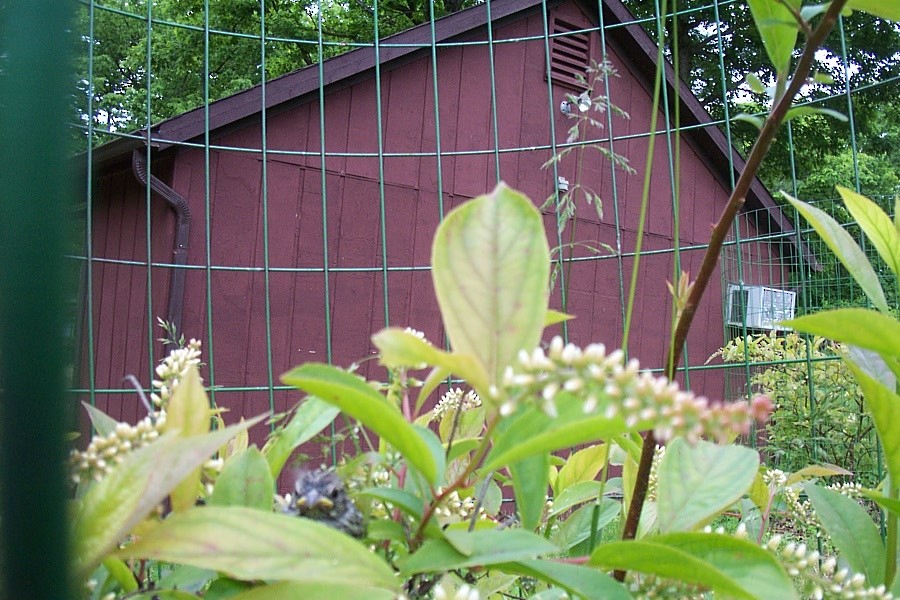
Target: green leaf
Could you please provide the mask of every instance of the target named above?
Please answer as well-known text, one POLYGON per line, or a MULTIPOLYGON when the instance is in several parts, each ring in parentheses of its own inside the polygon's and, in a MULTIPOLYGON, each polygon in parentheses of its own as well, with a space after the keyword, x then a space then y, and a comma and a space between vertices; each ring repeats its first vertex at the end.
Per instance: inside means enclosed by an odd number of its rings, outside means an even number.
POLYGON ((862 494, 875 502, 884 509, 900 518, 900 500, 888 497, 876 492, 869 490, 863 490, 862 494))
POLYGON ((864 253, 849 234, 828 214, 783 192, 781 193, 816 230, 828 246, 857 282, 875 306, 882 312, 888 313, 887 301, 877 275, 864 253))
POLYGON ((82 404, 88 413, 91 420, 92 425, 99 436, 107 436, 115 431, 118 424, 116 420, 109 416, 99 409, 87 403, 82 401, 82 404))
POLYGON ((412 425, 403 418, 396 406, 392 405, 380 394, 359 377, 330 365, 313 363, 306 363, 281 376, 285 383, 294 386, 338 407, 346 414, 362 423, 392 445, 433 484, 437 484, 441 475, 429 444, 412 425))
POLYGON ((894 226, 889 216, 876 204, 866 197, 842 186, 836 186, 848 210, 864 232, 881 257, 892 271, 895 277, 900 277, 900 234, 894 226))
POLYGON ((882 384, 865 373, 850 360, 844 361, 854 375, 862 391, 884 451, 884 462, 892 481, 900 481, 900 437, 897 433, 897 423, 900 423, 900 396, 888 389, 882 384))
POLYGON ((632 427, 627 427, 621 417, 608 418, 603 415, 585 415, 583 411, 583 399, 571 394, 563 392, 556 396, 557 417, 551 418, 538 407, 532 405, 522 407, 513 415, 503 420, 482 470, 486 473, 535 455, 608 438, 627 431, 640 429, 646 423, 637 423, 632 427))
POLYGON ((584 481, 572 485, 559 495, 554 497, 552 509, 549 511, 548 516, 554 516, 563 512, 576 505, 595 500, 600 492, 602 484, 598 481, 584 481))
POLYGON ((272 512, 273 504, 274 481, 267 462, 258 449, 253 446, 243 452, 229 459, 217 479, 213 491, 209 497, 208 504, 215 506, 243 506, 272 512))
POLYGON ((849 564, 852 570, 865 575, 868 586, 875 586, 884 583, 885 548, 876 525, 866 511, 856 501, 837 492, 818 487, 807 482, 803 487, 820 521, 838 552, 849 564))
POLYGON ((571 595, 588 600, 626 600, 632 597, 622 584, 597 569, 545 560, 523 560, 515 562, 501 564, 496 566, 498 570, 508 573, 512 573, 535 578, 566 589, 571 595))
POLYGON ((576 317, 553 309, 549 309, 545 316, 544 322, 544 326, 546 327, 566 321, 576 317))
POLYGON ((737 121, 743 121, 751 124, 757 129, 762 129, 764 122, 762 118, 756 115, 752 115, 747 113, 738 113, 732 117, 732 120, 737 121))
POLYGON ((210 586, 203 594, 204 600, 230 600, 242 593, 253 588, 253 584, 249 582, 241 581, 224 576, 220 576, 211 582, 210 586))
POLYGON ((849 0, 845 7, 847 9, 863 11, 881 18, 896 21, 900 21, 900 3, 895 0, 849 0))
POLYGON ((707 587, 727 597, 764 600, 795 600, 796 596, 791 581, 773 556, 752 542, 725 535, 697 533, 675 533, 636 541, 608 543, 600 547, 592 554, 589 563, 608 569, 634 570, 707 587))
POLYGON ((844 114, 835 110, 821 107, 809 106, 797 106, 788 110, 784 118, 784 122, 792 120, 798 117, 813 115, 821 115, 830 117, 842 122, 848 122, 848 117, 844 114))
POLYGON ((549 454, 539 454, 508 466, 512 477, 517 509, 523 528, 527 530, 534 530, 540 525, 546 504, 546 498, 549 485, 549 454))
POLYGON ((283 600, 287 599, 320 600, 392 600, 397 596, 393 592, 383 589, 361 586, 352 583, 310 582, 281 582, 254 588, 235 596, 230 600, 283 600))
MULTIPOLYGON (((202 384, 197 366, 192 365, 173 393, 166 408, 166 419, 164 432, 174 432, 185 438, 206 434, 210 431, 212 413, 207 396, 202 384)), ((171 500, 172 510, 176 512, 186 510, 195 504, 199 494, 201 474, 199 465, 181 481, 171 492, 171 500)))
POLYGON ((208 583, 217 577, 216 572, 211 570, 182 565, 176 565, 169 571, 164 573, 157 582, 158 588, 174 588, 194 592, 200 591, 206 588, 208 583))
POLYGON ((91 486, 78 502, 74 522, 76 569, 81 576, 86 576, 134 527, 154 510, 188 474, 202 464, 224 444, 242 430, 247 429, 264 419, 266 414, 203 436, 182 438, 169 434, 131 453, 105 477, 99 482, 91 486))
MULTIPOLYGON (((597 506, 593 503, 582 507, 575 511, 563 522, 559 526, 552 536, 552 540, 562 551, 566 551, 589 538, 592 532, 593 522, 593 514, 597 506)), ((621 503, 610 499, 603 499, 599 509, 599 513, 596 527, 598 531, 617 518, 621 510, 621 503)))
POLYGON ((401 576, 406 577, 414 574, 428 572, 442 572, 459 568, 490 565, 535 558, 541 555, 558 551, 554 545, 536 534, 520 529, 489 529, 470 532, 449 530, 445 532, 447 539, 433 539, 428 541, 417 551, 401 562, 401 576))
POLYGON ((819 477, 826 477, 842 475, 851 477, 854 473, 835 465, 810 465, 790 474, 786 481, 785 486, 790 486, 796 483, 819 477))
POLYGON ((237 579, 252 580, 281 580, 328 583, 344 583, 351 581, 360 586, 397 590, 398 582, 391 568, 377 555, 369 551, 368 547, 343 533, 312 520, 236 506, 226 507, 206 506, 172 515, 133 543, 118 551, 116 555, 123 558, 147 558, 217 570, 237 579))
MULTIPOLYGON (((128 600, 197 600, 197 596, 189 592, 178 590, 173 590, 159 589, 128 596, 128 600)), ((204 596, 204 599, 215 600, 210 597, 204 596)))
POLYGON ((819 312, 784 322, 784 324, 797 330, 860 347, 891 356, 900 356, 900 322, 891 317, 873 310, 858 308, 845 308, 819 312))
POLYGON ((357 493, 359 497, 376 499, 380 501, 390 503, 403 512, 408 515, 414 517, 417 521, 421 521, 424 510, 424 505, 422 500, 416 495, 406 491, 395 488, 386 488, 376 487, 374 488, 368 488, 357 493))
POLYGON ((432 249, 432 276, 446 331, 455 352, 474 356, 486 372, 490 384, 498 384, 506 366, 512 363, 521 349, 532 350, 539 342, 548 310, 550 255, 541 215, 528 198, 500 183, 490 195, 479 197, 451 211, 437 230, 432 249))
POLYGON ((457 352, 449 353, 437 348, 423 339, 408 331, 397 328, 385 328, 372 337, 373 342, 380 352, 380 363, 390 368, 405 367, 420 368, 424 365, 438 367, 450 373, 454 373, 464 379, 473 387, 483 393, 487 391, 489 385, 486 373, 482 365, 474 355, 464 354, 457 352))
MULTIPOLYGON (((789 70, 793 51, 795 47, 799 28, 799 24, 789 10, 778 0, 748 0, 749 6, 769 59, 778 74, 786 74, 789 70)), ((799 11, 801 0, 784 0, 788 4, 799 11)))
POLYGON ((745 77, 745 79, 752 91, 758 94, 764 94, 766 90, 762 82, 756 73, 748 73, 745 77))
POLYGON ((138 590, 138 584, 134 574, 123 561, 112 557, 107 557, 101 562, 112 578, 117 582, 124 592, 130 594, 138 590))
POLYGON ((309 396, 298 405, 288 423, 282 428, 276 429, 266 442, 262 452, 267 460, 272 477, 277 478, 291 454, 295 449, 319 433, 334 420, 340 411, 335 407, 315 397, 309 396))
POLYGON ((739 499, 752 485, 759 466, 759 460, 757 452, 749 448, 734 445, 724 446, 702 441, 692 447, 683 438, 677 438, 667 446, 666 452, 659 466, 658 481, 658 524, 661 532, 690 530, 722 511, 739 499))
POLYGON ((603 444, 597 444, 578 451, 570 455, 560 471, 554 486, 555 493, 559 494, 575 483, 593 480, 605 466, 607 458, 607 446, 603 444))

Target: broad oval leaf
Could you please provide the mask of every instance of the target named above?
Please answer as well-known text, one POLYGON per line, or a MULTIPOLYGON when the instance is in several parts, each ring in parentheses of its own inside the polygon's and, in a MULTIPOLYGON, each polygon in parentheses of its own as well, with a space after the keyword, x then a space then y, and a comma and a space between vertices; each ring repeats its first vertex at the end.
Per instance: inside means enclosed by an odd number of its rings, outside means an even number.
POLYGON ((836 256, 854 278, 878 310, 885 313, 889 312, 885 295, 877 275, 864 253, 850 235, 833 218, 823 211, 782 192, 782 194, 815 229, 836 256))
POLYGON ((88 413, 93 427, 99 436, 106 436, 115 431, 118 422, 96 407, 82 401, 82 404, 88 413))
POLYGON ((571 454, 560 471, 554 486, 555 493, 559 494, 575 483, 593 480, 605 465, 607 457, 607 446, 601 443, 580 450, 571 454))
POLYGON ((593 504, 584 506, 573 512, 564 522, 560 523, 558 528, 554 533, 551 539, 562 551, 566 551, 589 538, 594 531, 598 532, 620 515, 622 504, 610 499, 604 499, 600 505, 593 504), (594 514, 597 510, 597 521, 594 523, 594 514))
POLYGON ((900 436, 897 432, 897 424, 900 420, 900 395, 888 389, 881 383, 872 378, 851 361, 847 359, 846 363, 862 389, 866 404, 873 419, 884 453, 884 462, 892 481, 900 481, 900 436))
POLYGON ((760 600, 796 600, 797 597, 790 579, 774 557, 752 542, 725 535, 697 533, 675 533, 635 541, 610 543, 599 547, 591 556, 589 564, 611 569, 633 570, 704 586, 727 597, 760 600))
POLYGON ((821 107, 811 106, 797 106, 788 110, 784 118, 784 123, 799 117, 816 114, 833 118, 841 122, 845 122, 848 121, 848 117, 844 114, 835 110, 821 107))
POLYGON ((702 441, 691 447, 683 438, 677 438, 667 446, 666 452, 659 466, 658 481, 658 523, 661 532, 683 531, 692 529, 724 510, 749 490, 756 476, 759 465, 758 455, 753 449, 732 445, 724 446, 702 441))
POLYGON ((549 485, 549 471, 550 465, 549 454, 545 453, 533 456, 509 466, 509 471, 512 477, 517 509, 523 528, 527 530, 535 530, 540 524, 546 505, 546 498, 549 485))
POLYGON ((220 507, 206 506, 173 515, 146 533, 137 541, 116 552, 119 557, 136 559, 147 558, 217 570, 237 579, 250 580, 281 580, 332 583, 353 582, 358 585, 396 591, 399 583, 390 567, 366 546, 343 533, 312 520, 240 507, 220 507))
POLYGON ((84 577, 141 521, 165 499, 185 477, 209 458, 220 447, 238 433, 261 421, 266 415, 261 416, 202 436, 180 438, 170 433, 131 453, 104 478, 92 486, 78 502, 74 521, 76 566, 79 573, 84 577))
POLYGON ((572 595, 589 600, 627 600, 632 598, 624 586, 605 573, 596 569, 575 565, 546 560, 524 560, 515 562, 497 565, 496 568, 501 571, 535 578, 566 589, 572 595))
POLYGON ((854 500, 837 492, 818 487, 811 483, 807 483, 802 486, 807 494, 823 527, 841 556, 846 559, 852 570, 865 575, 868 586, 875 586, 884 583, 885 549, 877 527, 864 508, 854 500))
POLYGON ((842 198, 846 207, 865 233, 869 240, 896 277, 900 277, 900 235, 890 218, 879 206, 866 197, 842 186, 837 186, 838 191, 842 198))
POLYGON ((342 412, 359 421, 397 449, 401 454, 433 484, 437 484, 441 476, 430 445, 411 424, 405 420, 396 407, 392 405, 380 394, 359 377, 331 365, 316 363, 306 363, 281 376, 282 381, 317 397, 338 407, 342 412))
POLYGON ((267 511, 271 511, 273 506, 274 479, 271 474, 268 463, 256 447, 252 446, 243 452, 229 459, 217 479, 213 490, 208 499, 208 504, 215 506, 243 506, 267 511))
POLYGON ((895 0, 849 0, 844 8, 849 9, 863 11, 878 17, 896 21, 900 21, 900 3, 895 0))
MULTIPOLYGON (((799 29, 799 24, 790 11, 783 5, 781 0, 748 0, 749 6, 769 59, 778 74, 786 74, 790 67, 791 57, 795 47, 799 29)), ((802 0, 783 0, 798 11, 802 0)))
MULTIPOLYGON (((165 432, 173 432, 183 437, 198 436, 210 432, 212 411, 196 365, 191 365, 183 379, 175 389, 166 408, 165 432)), ((200 489, 201 473, 199 466, 181 480, 171 493, 171 505, 173 511, 187 510, 195 504, 200 489)))
POLYGON ((443 572, 458 568, 490 565, 535 558, 542 555, 559 551, 556 547, 542 537, 521 529, 489 529, 469 532, 448 530, 444 532, 448 539, 435 539, 429 540, 413 554, 407 557, 401 564, 401 575, 405 577, 418 573, 431 572, 443 572))
POLYGON ((506 366, 512 363, 521 349, 531 350, 539 342, 548 310, 550 254, 541 214, 526 197, 501 183, 491 194, 477 198, 451 211, 437 230, 432 249, 432 276, 446 331, 454 351, 476 357, 487 374, 490 384, 498 383, 506 366))
POLYGON ((313 396, 309 396, 298 405, 288 423, 282 428, 277 429, 268 439, 262 451, 268 463, 272 477, 277 478, 291 454, 296 448, 316 435, 332 422, 339 413, 339 409, 313 396))
POLYGON ((233 596, 228 600, 286 600, 290 599, 317 600, 393 600, 397 594, 388 590, 357 585, 352 583, 304 582, 291 581, 289 582, 280 582, 253 588, 233 596))
POLYGON ((554 516, 582 503, 596 500, 601 491, 603 484, 598 481, 583 481, 570 486, 563 492, 559 495, 554 497, 552 509, 548 512, 548 516, 554 516))
POLYGON ((784 324, 799 331, 809 333, 837 341, 868 349, 891 356, 900 356, 900 322, 891 317, 873 310, 858 308, 844 308, 819 312, 787 321, 784 324))

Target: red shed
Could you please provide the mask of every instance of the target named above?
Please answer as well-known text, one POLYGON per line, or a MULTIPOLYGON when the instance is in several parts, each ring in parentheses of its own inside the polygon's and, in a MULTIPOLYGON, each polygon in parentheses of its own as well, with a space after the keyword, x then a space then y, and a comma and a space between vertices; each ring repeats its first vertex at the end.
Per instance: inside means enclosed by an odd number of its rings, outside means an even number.
MULTIPOLYGON (((143 412, 133 394, 121 393, 123 376, 132 373, 147 385, 153 363, 163 356, 156 316, 171 319, 188 336, 204 340, 205 381, 215 387, 215 402, 232 410, 232 417, 284 409, 297 398, 279 387, 279 374, 304 361, 329 361, 345 366, 372 355, 371 335, 387 324, 416 327, 438 344, 443 340, 428 268, 432 237, 443 214, 461 202, 492 189, 499 177, 540 203, 555 191, 556 173, 541 166, 565 143, 570 120, 560 110, 561 102, 578 89, 572 78, 592 60, 608 60, 619 74, 597 90, 630 114, 630 120, 613 115, 599 142, 642 169, 648 146, 656 46, 618 0, 604 0, 601 15, 596 4, 574 0, 494 0, 382 40, 378 46, 361 48, 287 75, 158 124, 149 131, 95 149, 89 275, 91 298, 83 363, 94 367, 81 381, 97 390, 97 406, 120 418, 133 419, 143 412)), ((568 273, 568 336, 577 343, 622 344, 622 291, 627 288, 637 236, 643 176, 613 170, 609 159, 588 156, 579 181, 602 193, 605 217, 582 205, 566 233, 576 227, 575 240, 607 244, 616 252, 600 256, 576 248, 568 273)), ((668 94, 681 103, 680 237, 682 269, 696 273, 709 232, 729 194, 732 162, 739 169, 744 164, 694 96, 668 71, 668 94)), ((675 237, 670 149, 677 142, 663 133, 657 140, 643 250, 630 350, 647 367, 661 367, 669 326, 671 301, 665 282, 672 279, 675 237)), ((691 365, 700 364, 724 342, 720 281, 714 279, 687 343, 691 365)), ((756 181, 746 206, 766 211, 760 228, 769 234, 787 233, 791 227, 762 185, 756 181)), ((722 395, 724 378, 720 372, 692 372, 691 387, 714 398, 722 395)), ((574 182, 577 161, 566 158, 557 174, 574 182)), ((551 246, 558 242, 555 213, 545 214, 551 246)), ((365 361, 360 371, 377 375, 373 361, 365 361)), ((786 277, 786 268, 776 268, 775 283, 786 277)), ((552 303, 562 308, 558 287, 552 303)))

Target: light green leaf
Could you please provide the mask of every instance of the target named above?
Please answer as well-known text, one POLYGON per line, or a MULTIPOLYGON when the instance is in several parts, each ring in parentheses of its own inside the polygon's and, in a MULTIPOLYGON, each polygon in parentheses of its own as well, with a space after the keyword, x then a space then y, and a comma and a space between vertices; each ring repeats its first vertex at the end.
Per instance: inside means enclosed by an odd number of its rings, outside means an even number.
POLYGON ((732 120, 737 121, 743 121, 749 123, 758 129, 762 129, 764 122, 762 118, 756 115, 752 115, 747 113, 738 113, 732 117, 732 120))
POLYGON ((607 446, 601 443, 580 450, 570 455, 560 471, 554 486, 555 494, 559 494, 575 483, 593 480, 605 465, 607 458, 607 446))
POLYGON ((836 186, 848 210, 857 222, 888 267, 893 271, 895 277, 900 277, 900 234, 894 226, 889 216, 876 204, 866 197, 842 186, 836 186))
POLYGON ((393 592, 383 589, 361 586, 349 583, 313 582, 281 582, 254 588, 234 596, 229 600, 280 600, 293 599, 314 600, 392 600, 397 596, 393 592))
POLYGON ((886 298, 877 275, 864 253, 849 234, 830 216, 824 212, 783 192, 781 193, 816 230, 832 251, 857 282, 875 306, 882 312, 887 313, 888 309, 886 298))
POLYGON ((117 582, 124 592, 130 594, 138 590, 138 584, 133 572, 123 561, 112 557, 107 557, 101 562, 112 578, 117 582))
POLYGON ((242 581, 224 576, 218 576, 203 593, 203 600, 230 600, 237 595, 253 588, 253 583, 242 581))
POLYGON ((449 530, 445 532, 448 539, 433 539, 428 541, 417 551, 401 562, 401 576, 406 577, 417 573, 432 572, 442 572, 458 568, 490 565, 535 558, 541 555, 559 551, 556 547, 542 537, 521 529, 488 529, 470 532, 449 530))
POLYGON ((875 586, 884 583, 885 548, 876 525, 866 511, 856 501, 837 492, 818 487, 809 482, 802 485, 823 527, 829 535, 834 546, 854 571, 865 574, 868 586, 875 586))
POLYGON ((661 533, 690 530, 727 508, 749 490, 756 476, 759 465, 758 454, 752 449, 735 445, 724 446, 702 441, 692 447, 680 437, 669 444, 659 467, 658 480, 658 522, 661 533))
POLYGON ((421 521, 424 510, 424 504, 421 498, 407 491, 395 488, 376 487, 374 488, 368 488, 357 493, 359 497, 376 499, 383 502, 390 503, 403 512, 408 515, 414 517, 417 521, 421 521))
MULTIPOLYGON (((192 365, 170 398, 166 411, 167 416, 164 432, 172 432, 185 438, 208 433, 210 429, 212 412, 196 365, 192 365)), ((171 500, 172 510, 176 512, 186 510, 195 504, 200 492, 201 471, 199 467, 190 473, 171 491, 171 500)))
POLYGON ((549 309, 546 314, 544 322, 544 326, 546 327, 566 321, 576 317, 553 309, 549 309))
POLYGON ((392 405, 380 394, 359 377, 327 364, 307 363, 296 368, 280 377, 285 383, 294 386, 338 407, 345 413, 376 433, 393 446, 433 484, 437 484, 441 476, 430 446, 414 427, 403 418, 396 406, 392 405))
POLYGON ((836 465, 810 465, 790 474, 786 481, 786 486, 790 486, 794 484, 814 478, 821 477, 837 476, 839 475, 852 476, 853 473, 836 465))
POLYGON ((861 493, 875 502, 880 506, 889 512, 899 517, 900 517, 900 500, 888 497, 876 492, 869 490, 865 490, 861 493))
MULTIPOLYGON (((826 72, 816 72, 813 76, 813 80, 818 83, 829 85, 833 85, 835 83, 834 79, 831 75, 826 72)), ((823 4, 818 6, 824 10, 823 4)))
POLYGON ((541 215, 527 198, 500 183, 490 195, 479 197, 451 211, 437 230, 432 249, 432 276, 446 331, 455 352, 474 356, 482 366, 491 384, 499 382, 505 367, 512 363, 521 349, 532 350, 539 342, 548 308, 550 255, 541 215))
POLYGON ((535 578, 566 589, 570 595, 588 600, 627 600, 632 597, 627 591, 624 586, 605 573, 596 569, 546 560, 523 560, 521 561, 501 564, 496 566, 498 570, 508 573, 512 573, 535 578))
POLYGON ((288 423, 283 427, 275 430, 266 442, 262 452, 267 460, 272 477, 277 478, 291 454, 295 449, 319 433, 334 420, 339 413, 339 409, 317 398, 309 396, 298 405, 288 423))
POLYGON ((536 406, 521 407, 518 412, 502 421, 491 451, 486 459, 483 471, 492 471, 534 455, 609 438, 622 432, 641 429, 646 423, 640 422, 631 427, 626 427, 623 419, 619 417, 608 418, 603 415, 584 415, 582 398, 563 392, 556 396, 557 417, 551 418, 536 406))
MULTIPOLYGON (((750 9, 770 61, 778 74, 785 74, 789 71, 792 53, 795 47, 799 28, 799 24, 789 10, 778 0, 748 0, 750 9)), ((784 0, 788 4, 799 11, 801 0, 784 0)))
POLYGON ((88 413, 94 428, 99 436, 107 436, 117 428, 118 422, 96 407, 82 401, 82 404, 88 413))
POLYGON ((559 495, 554 497, 552 509, 549 511, 548 516, 554 516, 563 512, 579 504, 597 499, 597 497, 600 492, 602 484, 598 481, 585 481, 571 485, 559 495))
MULTIPOLYGON (((566 551, 589 538, 592 532, 593 522, 593 514, 597 506, 593 503, 582 507, 572 513, 564 522, 560 523, 558 528, 554 533, 551 539, 562 551, 566 551)), ((595 526, 598 532, 611 522, 616 519, 621 511, 621 503, 610 499, 604 499, 599 507, 598 521, 595 526)))
POLYGON ((453 439, 471 439, 480 437, 484 428, 486 409, 484 406, 481 406, 462 410, 454 409, 447 410, 441 419, 438 430, 440 435, 440 439, 448 443, 452 435, 453 439))
POLYGON ((884 462, 892 481, 900 481, 900 437, 897 433, 897 425, 900 421, 900 396, 865 373, 850 360, 844 361, 854 375, 863 392, 866 404, 873 419, 884 453, 884 462))
POLYGON ((724 535, 696 533, 676 533, 636 541, 608 543, 598 548, 591 556, 589 564, 609 569, 633 570, 704 586, 727 597, 761 600, 795 600, 796 596, 791 581, 776 560, 769 553, 751 542, 724 535))
POLYGON ((819 312, 783 322, 788 326, 797 330, 867 349, 890 356, 900 356, 900 322, 891 317, 873 310, 858 308, 845 308, 819 312))
POLYGON ((546 504, 546 498, 549 485, 549 454, 545 453, 533 456, 508 466, 512 477, 517 509, 524 530, 534 530, 540 525, 546 504))
POLYGON ((78 502, 74 520, 76 569, 81 576, 86 576, 134 527, 154 510, 188 474, 202 464, 220 447, 239 432, 250 427, 264 419, 264 414, 253 419, 201 436, 182 439, 170 433, 131 453, 105 477, 99 482, 91 486, 78 502))
POLYGON ((744 77, 747 83, 753 92, 760 94, 764 94, 766 90, 765 87, 759 77, 756 73, 749 73, 744 77))
POLYGON ((797 106, 788 110, 784 118, 784 122, 792 120, 795 118, 815 114, 827 116, 836 119, 837 121, 844 122, 848 121, 848 117, 844 114, 835 110, 822 107, 810 106, 797 106))
POLYGON ((397 328, 385 328, 372 337, 373 342, 380 352, 379 360, 381 364, 391 368, 403 367, 418 368, 425 366, 441 367, 445 371, 458 375, 481 393, 486 394, 489 385, 486 373, 476 356, 457 352, 449 353, 438 348, 408 331, 397 328))
POLYGON ((158 587, 165 589, 172 588, 195 592, 205 589, 210 581, 218 576, 216 572, 211 570, 182 565, 175 565, 172 569, 167 572, 164 571, 162 576, 157 582, 158 587))
POLYGON ((267 462, 258 449, 253 446, 240 454, 229 459, 217 479, 213 491, 208 499, 208 504, 214 506, 243 506, 272 512, 273 504, 274 481, 267 462))
POLYGON ((849 0, 845 8, 847 9, 863 11, 881 18, 896 21, 900 21, 900 3, 896 0, 849 0))
POLYGON ((136 541, 115 553, 119 557, 136 559, 145 558, 190 565, 219 571, 237 579, 250 580, 280 580, 333 583, 344 583, 351 581, 360 586, 397 590, 399 583, 390 567, 363 544, 340 532, 312 520, 240 507, 207 507, 196 508, 171 516, 136 541))
MULTIPOLYGON (((197 600, 197 596, 189 592, 178 590, 173 590, 159 589, 128 596, 128 600, 197 600)), ((205 600, 208 597, 204 596, 205 600)))

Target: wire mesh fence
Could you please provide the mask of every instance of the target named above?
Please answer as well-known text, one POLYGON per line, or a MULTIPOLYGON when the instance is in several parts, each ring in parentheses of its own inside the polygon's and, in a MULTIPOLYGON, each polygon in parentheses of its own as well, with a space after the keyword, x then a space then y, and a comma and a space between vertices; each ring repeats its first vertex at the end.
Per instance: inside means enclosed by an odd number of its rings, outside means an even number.
MULTIPOLYGON (((358 367, 376 378, 370 335, 386 325, 408 325, 443 343, 428 267, 432 232, 449 210, 504 180, 542 205, 557 264, 553 305, 577 318, 551 329, 577 342, 623 346, 647 367, 661 369, 674 309, 665 283, 698 268, 711 226, 727 198, 755 130, 747 121, 765 109, 766 99, 744 81, 749 72, 766 79, 765 56, 743 1, 681 2, 675 18, 662 19, 656 1, 496 0, 488 2, 268 2, 101 0, 78 4, 78 89, 71 140, 83 168, 85 237, 69 261, 82 283, 70 336, 78 351, 72 374, 72 393, 117 417, 136 420, 143 410, 126 374, 149 386, 164 351, 158 318, 204 343, 204 377, 214 401, 237 416, 286 411, 296 400, 279 381, 279 374, 308 359, 358 367), (659 104, 669 110, 654 110, 654 76, 659 58, 669 62, 659 104), (645 180, 652 200, 646 213, 640 210, 645 180), (625 309, 632 284, 638 297, 630 316, 625 309)), ((738 398, 780 377, 796 386, 794 419, 769 437, 816 461, 835 462, 872 432, 870 424, 849 422, 859 397, 836 373, 840 350, 806 344, 770 357, 744 354, 735 361, 707 360, 730 340, 748 335, 787 339, 777 320, 817 309, 863 302, 863 295, 777 194, 779 188, 815 201, 838 183, 891 200, 898 187, 895 119, 898 63, 895 27, 856 15, 844 19, 819 60, 822 77, 804 92, 803 106, 840 111, 843 121, 816 113, 798 117, 787 126, 750 198, 687 344, 681 375, 685 384, 709 397, 738 398)), ((877 461, 866 454, 846 466, 878 478, 877 461)), ((798 467, 776 452, 770 459, 787 468, 798 467)))

